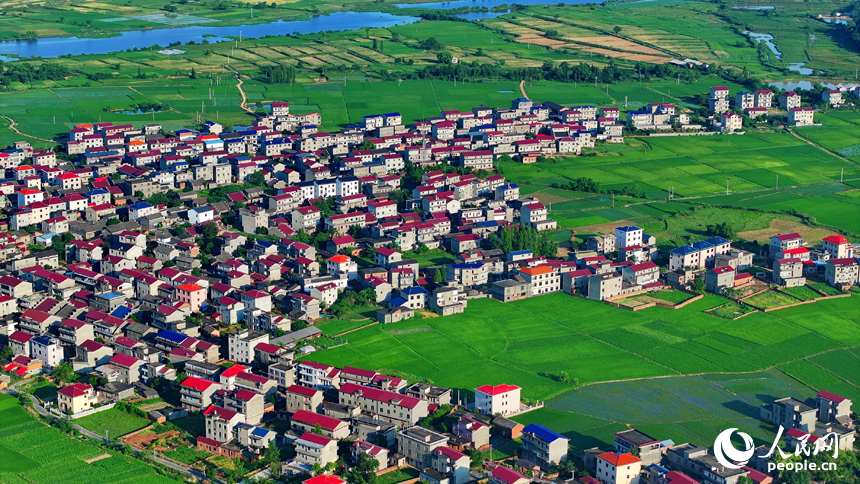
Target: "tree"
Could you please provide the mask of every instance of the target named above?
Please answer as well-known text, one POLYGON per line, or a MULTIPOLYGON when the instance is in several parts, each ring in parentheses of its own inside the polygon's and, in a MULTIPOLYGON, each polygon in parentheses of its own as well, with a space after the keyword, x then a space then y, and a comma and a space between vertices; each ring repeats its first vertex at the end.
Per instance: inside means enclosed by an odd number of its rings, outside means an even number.
POLYGON ((442 51, 444 52, 438 52, 437 55, 437 61, 442 64, 449 64, 451 63, 453 59, 453 55, 452 53, 447 51, 442 51))
POLYGON ((9 359, 13 356, 13 351, 11 347, 7 346, 3 348, 2 352, 0 352, 0 360, 9 359))
POLYGON ((261 171, 257 171, 250 176, 249 181, 250 183, 259 187, 265 186, 266 181, 264 175, 261 171))
POLYGON ((613 30, 617 36, 622 30, 622 27, 618 26, 615 26, 613 29, 613 30))
POLYGON ((437 283, 441 283, 446 281, 446 276, 442 271, 440 268, 437 268, 434 274, 434 282, 437 283))
POLYGON ((376 149, 376 145, 373 143, 369 141, 364 141, 364 142, 359 145, 358 145, 357 149, 360 150, 372 150, 376 149))
POLYGON ((316 424, 314 427, 314 430, 313 428, 312 433, 320 435, 324 435, 323 434, 322 428, 320 424, 316 424))
POLYGON ((471 468, 480 468, 483 463, 483 453, 477 449, 473 449, 470 453, 471 463, 471 468))
POLYGON ((798 470, 800 471, 789 472, 784 476, 784 480, 786 484, 810 484, 811 480, 811 474, 806 470, 798 470))
POLYGON ((705 281, 703 277, 696 277, 693 281, 692 285, 692 289, 696 292, 700 293, 704 293, 706 289, 706 285, 705 281))
POLYGON ((376 473, 379 467, 379 461, 367 454, 361 454, 355 467, 345 475, 347 481, 353 484, 375 484, 377 478, 376 473))
POLYGON ((74 377, 74 369, 70 363, 64 362, 56 366, 53 371, 53 376, 58 383, 61 384, 71 381, 74 377))
POLYGON ((196 70, 194 66, 192 66, 190 74, 190 78, 193 79, 197 79, 197 75, 196 70))
POLYGON ((262 460, 268 465, 272 465, 280 462, 280 452, 276 445, 274 441, 270 441, 268 447, 262 451, 262 460))

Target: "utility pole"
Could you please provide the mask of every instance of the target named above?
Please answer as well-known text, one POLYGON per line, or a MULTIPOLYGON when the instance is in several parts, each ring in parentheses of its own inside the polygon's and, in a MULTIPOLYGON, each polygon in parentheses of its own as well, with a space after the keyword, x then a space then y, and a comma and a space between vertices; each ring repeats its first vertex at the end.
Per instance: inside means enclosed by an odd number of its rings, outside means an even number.
POLYGON ((776 175, 776 187, 777 191, 779 187, 778 184, 778 175, 776 175))
POLYGON ((615 196, 613 192, 612 197, 612 207, 614 210, 615 206, 615 196))
POLYGON ((840 179, 840 183, 843 183, 844 173, 844 168, 841 169, 840 179))
POLYGON ((727 177, 726 182, 726 194, 728 197, 729 193, 729 180, 727 177))

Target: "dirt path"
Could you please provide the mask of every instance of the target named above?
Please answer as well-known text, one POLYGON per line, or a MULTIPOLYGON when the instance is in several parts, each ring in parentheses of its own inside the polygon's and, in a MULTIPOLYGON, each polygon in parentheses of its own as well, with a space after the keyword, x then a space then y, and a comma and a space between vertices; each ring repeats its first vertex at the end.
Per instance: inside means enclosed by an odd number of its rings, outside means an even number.
POLYGON ((343 332, 339 334, 335 335, 335 337, 339 337, 347 334, 375 325, 380 323, 377 321, 375 321, 371 323, 354 329, 343 332))
POLYGON ((10 123, 9 128, 12 132, 18 135, 29 138, 51 143, 55 143, 55 141, 47 139, 41 138, 23 133, 17 129, 17 122, 13 119, 9 117, 4 115, 0 115, 4 118, 10 123))
POLYGON ((238 82, 237 86, 236 86, 241 96, 242 100, 239 106, 241 109, 251 114, 255 114, 255 112, 247 107, 247 99, 246 94, 243 88, 242 89, 243 81, 239 73, 228 64, 227 69, 233 72, 236 76, 238 82))
POLYGON ((829 150, 822 146, 803 137, 799 135, 793 130, 789 130, 792 135, 798 139, 812 146, 817 148, 822 151, 841 160, 854 164, 858 164, 858 163, 829 150))
POLYGON ((522 79, 519 85, 519 88, 521 92, 523 97, 524 97, 528 100, 530 100, 526 92, 524 84, 525 81, 523 80, 522 79))

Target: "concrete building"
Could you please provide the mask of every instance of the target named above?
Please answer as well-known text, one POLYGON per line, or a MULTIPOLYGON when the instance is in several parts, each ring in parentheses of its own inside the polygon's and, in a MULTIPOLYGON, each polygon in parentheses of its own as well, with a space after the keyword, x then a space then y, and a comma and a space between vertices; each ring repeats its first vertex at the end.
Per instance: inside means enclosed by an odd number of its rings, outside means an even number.
POLYGON ((521 403, 520 396, 520 387, 513 385, 501 384, 496 386, 486 385, 482 386, 475 389, 475 409, 480 412, 486 415, 493 415, 500 414, 503 416, 508 416, 519 412, 521 403))
POLYGON ((568 449, 569 439, 547 428, 537 424, 529 424, 523 430, 522 436, 521 457, 538 464, 542 470, 547 470, 560 464, 567 461, 568 457, 568 449))
POLYGON ((431 456, 433 451, 438 448, 446 445, 449 438, 430 429, 414 426, 397 433, 397 446, 398 452, 406 457, 406 463, 420 470, 431 466, 431 456))
POLYGON ((792 397, 786 397, 775 401, 771 404, 760 407, 760 417, 767 422, 785 427, 786 429, 795 428, 808 432, 814 432, 816 419, 818 410, 792 397))
POLYGON ((640 479, 641 461, 639 458, 627 453, 618 454, 610 452, 606 452, 596 456, 596 467, 595 478, 603 484, 638 484, 640 479))
POLYGON ((635 453, 646 467, 652 464, 660 464, 662 457, 660 441, 646 434, 635 429, 630 429, 615 434, 614 444, 617 452, 622 453, 630 453, 632 449, 636 449, 635 453))

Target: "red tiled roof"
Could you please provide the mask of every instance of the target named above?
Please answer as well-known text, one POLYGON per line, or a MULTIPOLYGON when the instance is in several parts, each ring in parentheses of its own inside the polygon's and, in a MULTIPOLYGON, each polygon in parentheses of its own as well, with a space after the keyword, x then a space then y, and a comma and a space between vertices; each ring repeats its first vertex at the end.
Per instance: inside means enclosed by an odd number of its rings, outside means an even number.
POLYGON ((318 425, 322 428, 333 432, 339 426, 345 422, 335 418, 303 410, 297 410, 292 417, 292 421, 298 422, 314 426, 318 425))
POLYGON ((500 394, 521 388, 514 385, 502 384, 496 386, 486 385, 476 388, 476 390, 486 394, 495 396, 500 394))
POLYGON ((513 484, 518 481, 522 479, 528 479, 527 477, 520 473, 512 469, 500 465, 493 469, 492 474, 495 477, 509 484, 513 484))
POLYGON ((233 365, 222 372, 220 376, 225 378, 233 377, 241 373, 245 372, 247 368, 240 365, 233 365))
POLYGON ((188 377, 182 382, 181 386, 194 389, 200 391, 204 391, 216 382, 196 377, 188 377))
POLYGON ((836 234, 837 235, 832 235, 824 238, 821 240, 826 241, 832 243, 836 245, 841 245, 848 244, 848 241, 844 236, 836 234))
POLYGON ((598 455, 597 457, 607 462, 611 465, 616 467, 628 465, 636 463, 642 460, 636 457, 629 453, 618 454, 611 452, 606 452, 598 455))
POLYGON ((303 484, 345 484, 346 481, 337 476, 331 475, 326 475, 322 474, 313 477, 306 480, 302 481, 303 484))
POLYGON ((137 362, 141 362, 143 361, 132 356, 127 355, 123 354, 116 354, 111 358, 110 363, 129 368, 133 367, 137 362))
POLYGON ((821 391, 817 393, 817 396, 824 398, 836 403, 840 403, 847 399, 846 398, 835 394, 828 391, 821 391))
POLYGON ((80 383, 75 383, 62 388, 57 392, 72 398, 85 395, 87 391, 92 389, 91 385, 80 383))
POLYGON ((354 395, 359 394, 363 397, 373 400, 392 404, 406 408, 415 408, 421 400, 417 398, 411 397, 388 391, 349 383, 341 385, 340 392, 354 395))
POLYGON ((202 413, 205 415, 214 415, 220 418, 228 421, 233 419, 238 413, 234 411, 213 405, 211 405, 202 413))
POLYGON ((309 397, 312 397, 322 391, 294 384, 289 387, 286 391, 288 393, 294 393, 302 395, 309 397))
POLYGON ((310 432, 305 432, 300 438, 299 440, 304 440, 315 444, 324 446, 335 440, 324 436, 315 434, 310 432))

